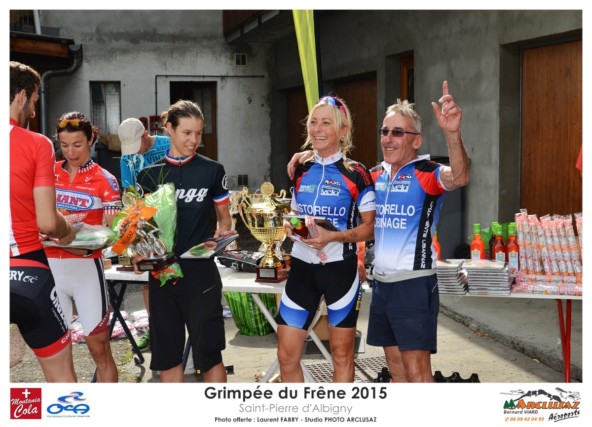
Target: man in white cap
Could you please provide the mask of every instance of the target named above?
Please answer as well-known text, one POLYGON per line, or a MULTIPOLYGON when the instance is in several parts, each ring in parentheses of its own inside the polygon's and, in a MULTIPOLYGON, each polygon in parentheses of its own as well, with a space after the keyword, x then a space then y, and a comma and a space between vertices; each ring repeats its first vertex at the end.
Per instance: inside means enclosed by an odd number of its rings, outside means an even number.
POLYGON ((120 163, 122 187, 125 190, 135 186, 136 182, 136 177, 140 170, 150 165, 163 157, 168 152, 170 145, 170 140, 168 136, 150 135, 145 128, 141 121, 135 118, 128 118, 121 123, 118 130, 122 155, 120 163))
MULTIPOLYGON (((152 164, 166 155, 170 147, 170 140, 169 136, 149 135, 141 121, 135 118, 127 118, 119 126, 118 133, 121 144, 121 149, 122 155, 120 163, 122 188, 125 191, 136 185, 136 178, 140 170, 152 164)), ((150 331, 148 328, 143 336, 137 342, 138 348, 143 351, 150 349, 150 331)), ((148 302, 149 295, 148 290, 148 285, 143 285, 143 297, 146 309, 149 307, 148 302)))

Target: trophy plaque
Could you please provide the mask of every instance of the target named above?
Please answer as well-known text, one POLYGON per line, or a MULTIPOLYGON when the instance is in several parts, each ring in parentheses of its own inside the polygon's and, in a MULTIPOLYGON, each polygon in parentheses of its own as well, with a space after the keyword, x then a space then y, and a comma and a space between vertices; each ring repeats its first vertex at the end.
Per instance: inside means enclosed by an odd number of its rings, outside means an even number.
POLYGON ((264 182, 256 193, 250 194, 247 187, 238 194, 238 211, 243 221, 254 237, 260 242, 265 249, 263 258, 259 262, 256 281, 263 282, 279 282, 285 280, 287 274, 275 250, 276 242, 281 241, 285 235, 283 224, 283 215, 290 213, 290 206, 277 199, 284 199, 285 191, 275 194, 273 185, 269 182, 264 182))

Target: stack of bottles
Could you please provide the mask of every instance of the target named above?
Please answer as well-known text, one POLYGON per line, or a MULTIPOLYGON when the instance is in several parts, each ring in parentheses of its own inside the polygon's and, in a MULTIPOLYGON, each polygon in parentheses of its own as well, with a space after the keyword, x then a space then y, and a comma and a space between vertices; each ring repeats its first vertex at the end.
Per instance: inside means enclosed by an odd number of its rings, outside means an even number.
POLYGON ((536 215, 530 215, 523 209, 515 215, 518 238, 517 239, 520 246, 519 259, 520 266, 513 292, 577 295, 582 295, 582 262, 581 255, 582 229, 582 213, 577 213, 573 215, 545 215, 539 219, 536 215), (573 227, 574 217, 577 231, 577 237, 573 227))

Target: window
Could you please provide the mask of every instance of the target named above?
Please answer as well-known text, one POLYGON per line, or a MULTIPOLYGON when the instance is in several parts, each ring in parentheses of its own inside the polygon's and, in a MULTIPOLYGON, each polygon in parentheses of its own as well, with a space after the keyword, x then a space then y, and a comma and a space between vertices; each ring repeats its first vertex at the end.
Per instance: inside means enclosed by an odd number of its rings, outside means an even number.
POLYGON ((91 122, 98 127, 102 135, 113 134, 117 134, 118 129, 121 119, 121 103, 120 105, 121 93, 120 82, 90 82, 91 100, 91 122))

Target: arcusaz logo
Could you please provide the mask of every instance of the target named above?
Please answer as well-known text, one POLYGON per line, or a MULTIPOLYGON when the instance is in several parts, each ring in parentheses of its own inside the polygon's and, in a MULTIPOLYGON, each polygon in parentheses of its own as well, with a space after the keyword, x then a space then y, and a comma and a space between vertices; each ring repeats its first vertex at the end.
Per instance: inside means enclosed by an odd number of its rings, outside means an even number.
POLYGON ((562 388, 556 387, 551 393, 543 389, 537 389, 528 391, 520 390, 512 390, 503 394, 513 396, 505 401, 503 406, 505 421, 547 421, 554 422, 577 418, 580 416, 580 407, 581 403, 580 392, 563 390, 562 388))
POLYGON ((42 393, 41 388, 11 388, 10 397, 10 419, 42 419, 42 408, 41 397, 42 393))
POLYGON ((86 403, 82 403, 86 401, 86 399, 83 395, 83 393, 78 391, 74 391, 69 394, 59 397, 56 403, 53 403, 46 408, 49 417, 88 417, 88 413, 90 410, 90 406, 86 403))

